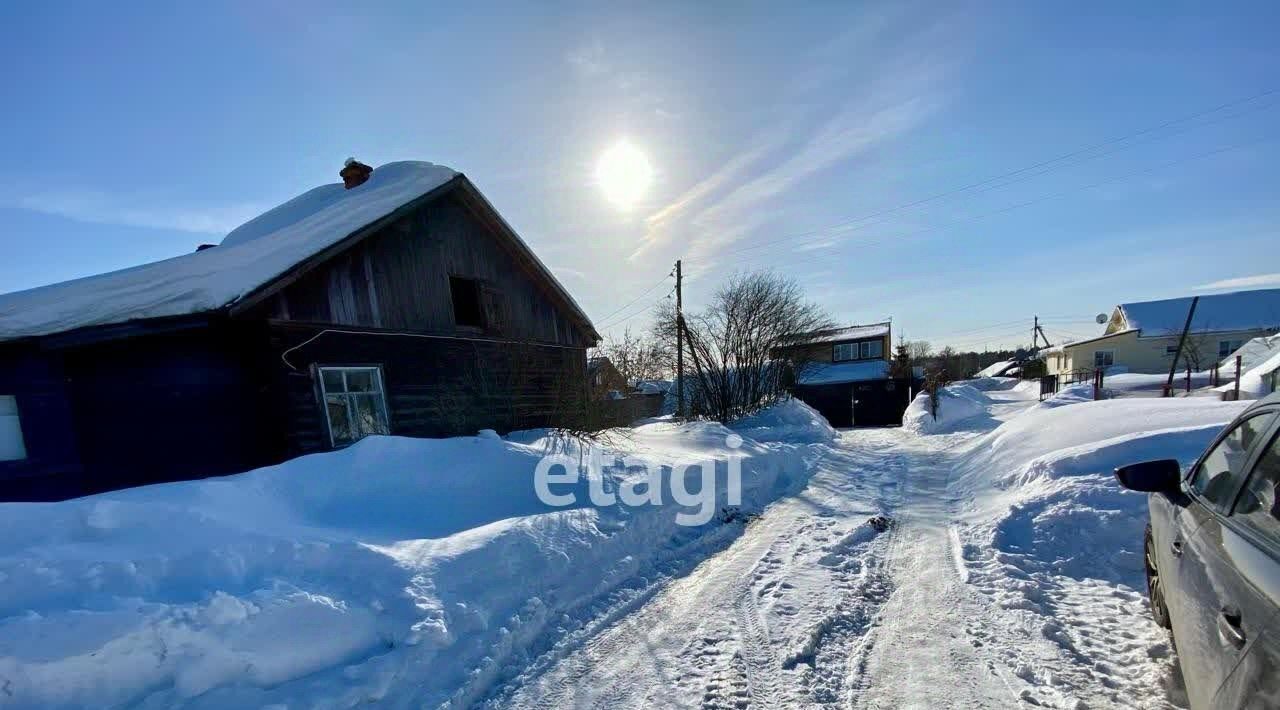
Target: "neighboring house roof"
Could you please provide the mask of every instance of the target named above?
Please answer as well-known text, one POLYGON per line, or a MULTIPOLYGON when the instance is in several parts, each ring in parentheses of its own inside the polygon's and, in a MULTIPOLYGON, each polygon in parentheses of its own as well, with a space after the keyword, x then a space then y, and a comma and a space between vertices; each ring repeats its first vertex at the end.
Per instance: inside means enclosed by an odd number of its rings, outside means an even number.
POLYGON ((664 394, 672 390, 674 384, 670 381, 664 380, 641 380, 636 383, 635 390, 643 394, 664 394))
POLYGON ((996 362, 977 372, 974 377, 996 377, 1004 375, 1008 371, 1012 369, 1016 369, 1018 362, 1014 360, 1005 360, 996 362))
POLYGON ((797 380, 797 384, 806 385, 836 384, 888 378, 891 362, 884 360, 868 360, 832 364, 820 363, 812 363, 805 366, 797 380))
MULTIPOLYGON (((1261 289, 1200 296, 1190 329, 1199 332, 1230 332, 1280 327, 1280 289, 1261 289)), ((1127 328, 1141 330, 1140 336, 1148 337, 1178 334, 1183 330, 1192 299, 1190 296, 1163 300, 1123 304, 1117 307, 1127 328)))
POLYGON ((880 323, 863 325, 853 325, 828 330, 818 331, 803 339, 807 343, 831 343, 889 335, 891 322, 880 323))
POLYGON ((1135 332, 1136 329, 1127 329, 1119 331, 1076 341, 1066 342, 1050 348, 1043 348, 1038 351, 1040 355, 1061 353, 1068 349, 1083 345, 1091 344, 1100 341, 1128 334, 1135 332))
MULTIPOLYGON (((463 175, 447 167, 419 161, 401 161, 379 166, 364 184, 347 190, 340 182, 317 187, 253 219, 229 233, 217 247, 127 269, 8 294, 0 295, 0 341, 51 334, 92 326, 116 324, 137 320, 195 314, 227 308, 271 284, 296 266, 429 195, 435 196, 456 185, 468 190, 492 210, 491 206, 463 175)), ((493 210, 509 237, 577 318, 594 334, 589 318, 533 252, 493 210)))
POLYGON ((1264 362, 1280 351, 1280 335, 1273 335, 1251 339, 1234 352, 1221 361, 1219 368, 1223 371, 1234 371, 1236 356, 1241 357, 1241 365, 1242 371, 1247 371, 1264 362))

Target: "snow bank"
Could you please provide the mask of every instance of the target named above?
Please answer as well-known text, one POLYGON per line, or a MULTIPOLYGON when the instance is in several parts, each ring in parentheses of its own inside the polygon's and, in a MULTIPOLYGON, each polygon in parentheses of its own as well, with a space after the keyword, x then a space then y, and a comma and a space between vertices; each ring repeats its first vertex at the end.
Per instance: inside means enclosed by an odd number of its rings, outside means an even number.
POLYGON ((763 442, 822 443, 830 443, 838 437, 838 433, 833 429, 822 415, 805 403, 797 399, 789 399, 756 414, 741 419, 734 423, 733 427, 744 436, 763 442))
POLYGON ((1226 422, 1235 417, 1246 405, 1195 398, 1147 398, 1092 401, 1090 385, 1065 389, 1054 398, 1030 407, 974 441, 957 463, 950 490, 958 502, 960 555, 969 573, 969 582, 1000 609, 1009 634, 1025 640, 998 650, 1004 664, 1029 683, 1034 704, 1074 708, 1079 692, 1096 693, 1099 671, 1110 682, 1123 682, 1136 697, 1153 697, 1164 687, 1176 697, 1177 689, 1166 684, 1171 672, 1167 636, 1149 619, 1142 559, 1143 531, 1148 519, 1147 495, 1121 489, 1112 472, 1118 465, 1172 457, 1189 466, 1226 422), (1040 669, 1055 655, 1070 662, 1047 678, 1040 669), (1026 638, 1029 628, 1039 632, 1026 638))
MULTIPOLYGON (((1239 389, 1240 399, 1257 399, 1267 395, 1270 391, 1266 382, 1266 377, 1280 368, 1280 352, 1276 352, 1241 375, 1239 389)), ((1235 383, 1229 383, 1215 388, 1216 392, 1235 392, 1235 383)))
MULTIPOLYGON (((345 707, 370 704, 471 706, 528 659, 608 608, 644 597, 665 574, 678 573, 739 534, 743 516, 715 515, 708 524, 686 528, 675 520, 698 506, 641 506, 591 502, 588 483, 562 484, 554 492, 578 496, 575 505, 554 509, 534 496, 533 470, 548 452, 588 462, 593 452, 661 470, 662 487, 671 489, 674 466, 715 458, 716 512, 725 505, 724 486, 731 458, 741 462, 744 510, 755 510, 803 482, 822 445, 766 442, 775 424, 803 441, 829 441, 832 431, 798 403, 788 403, 731 429, 712 423, 654 423, 616 433, 617 444, 595 448, 540 432, 434 440, 372 437, 342 451, 312 456, 228 478, 160 485, 53 504, 0 504, 0 586, 0 671, 7 704, 22 707, 144 706, 255 707, 270 705, 345 707)), ((604 491, 641 480, 641 470, 611 468, 599 480, 604 491)), ((688 490, 699 490, 696 468, 683 470, 688 490)))
POLYGON ((957 430, 959 425, 971 423, 976 418, 985 418, 988 414, 991 402, 984 390, 964 382, 948 385, 939 390, 939 399, 936 418, 930 413, 930 395, 926 392, 920 392, 908 406, 904 413, 903 426, 911 431, 922 434, 935 434, 957 430))

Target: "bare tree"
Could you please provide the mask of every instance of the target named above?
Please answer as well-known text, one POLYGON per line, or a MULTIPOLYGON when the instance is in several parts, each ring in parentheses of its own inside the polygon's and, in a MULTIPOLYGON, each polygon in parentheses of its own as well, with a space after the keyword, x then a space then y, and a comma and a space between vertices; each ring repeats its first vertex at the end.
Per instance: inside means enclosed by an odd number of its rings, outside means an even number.
MULTIPOLYGON (((787 389, 798 368, 802 368, 810 356, 802 346, 813 332, 831 328, 832 322, 820 307, 806 300, 800 286, 793 280, 768 272, 754 272, 734 276, 715 293, 706 309, 695 315, 685 317, 687 393, 692 413, 722 421, 733 420, 787 396, 787 389)), ((665 304, 659 308, 655 333, 664 344, 673 345, 677 326, 673 307, 665 304)))
POLYGON ((663 379, 668 372, 668 356, 658 339, 650 334, 634 333, 628 328, 619 336, 609 335, 596 353, 607 357, 617 369, 629 386, 635 386, 637 381, 663 379))
POLYGON ((929 358, 932 354, 932 349, 931 345, 928 341, 920 340, 906 342, 911 361, 920 361, 929 358))

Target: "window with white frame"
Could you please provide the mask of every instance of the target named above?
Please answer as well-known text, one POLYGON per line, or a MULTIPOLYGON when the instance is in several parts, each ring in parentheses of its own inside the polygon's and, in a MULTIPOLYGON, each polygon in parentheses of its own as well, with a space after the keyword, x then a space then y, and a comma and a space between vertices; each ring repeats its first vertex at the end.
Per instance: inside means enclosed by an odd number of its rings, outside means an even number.
POLYGON ((1094 368, 1104 368, 1112 366, 1114 363, 1114 350, 1100 350, 1094 352, 1094 368))
POLYGON ((381 368, 376 366, 355 367, 320 367, 319 371, 323 398, 331 442, 335 448, 348 445, 368 435, 389 433, 387 410, 381 368))
POLYGON ((27 459, 27 454, 17 404, 16 397, 12 395, 0 395, 0 461, 14 461, 27 459))
POLYGON ((861 359, 877 359, 883 357, 883 342, 878 339, 876 340, 865 341, 860 344, 861 348, 861 359))
POLYGON ((833 346, 833 361, 845 361, 857 359, 858 355, 857 343, 840 343, 833 346))

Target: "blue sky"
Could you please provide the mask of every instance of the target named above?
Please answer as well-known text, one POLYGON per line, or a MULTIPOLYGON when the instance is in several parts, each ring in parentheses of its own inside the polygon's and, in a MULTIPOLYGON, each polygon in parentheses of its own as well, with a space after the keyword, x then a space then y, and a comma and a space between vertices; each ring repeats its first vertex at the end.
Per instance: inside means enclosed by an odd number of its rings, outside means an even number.
POLYGON ((772 3, 482 5, 409 3, 128 3, 4 4, 7 67, 0 80, 8 108, 0 122, 0 291, 11 291, 181 254, 309 187, 331 181, 349 154, 373 165, 406 158, 444 163, 469 174, 606 331, 644 327, 649 307, 670 290, 661 280, 677 257, 685 259, 688 302, 696 308, 734 270, 771 267, 796 277, 841 322, 892 319, 908 337, 977 348, 1028 342, 1032 315, 1043 316, 1051 339, 1094 334, 1093 316, 1120 302, 1207 292, 1220 285, 1280 286, 1280 48, 1275 41, 1280 5, 1145 4, 921 3, 779 5, 772 3), (649 191, 627 211, 605 200, 594 176, 597 157, 624 138, 646 154, 656 173, 649 191))

